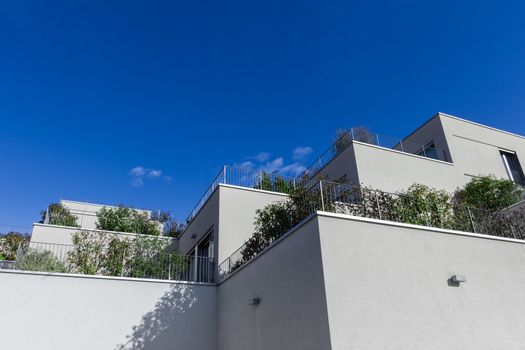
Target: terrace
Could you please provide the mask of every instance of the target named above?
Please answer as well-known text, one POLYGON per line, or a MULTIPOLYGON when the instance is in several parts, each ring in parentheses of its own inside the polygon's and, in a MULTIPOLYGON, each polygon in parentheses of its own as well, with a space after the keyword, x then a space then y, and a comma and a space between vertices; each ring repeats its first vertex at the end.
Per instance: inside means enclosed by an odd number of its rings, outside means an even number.
POLYGON ((525 217, 525 210, 510 210, 492 211, 468 207, 423 196, 415 197, 405 193, 391 193, 360 186, 356 186, 321 180, 309 188, 300 198, 296 198, 289 207, 287 222, 279 224, 290 229, 275 236, 268 242, 247 241, 229 257, 220 263, 218 270, 218 280, 223 281, 238 269, 274 245, 282 237, 318 211, 348 215, 357 217, 415 225, 480 235, 493 236, 516 240, 525 240, 525 228, 523 224, 525 217))
POLYGON ((351 128, 345 132, 303 172, 300 176, 293 178, 274 173, 267 173, 263 171, 254 171, 232 166, 225 165, 219 172, 194 208, 188 216, 186 222, 191 222, 209 198, 219 184, 223 184, 282 193, 288 193, 293 188, 315 177, 319 172, 323 168, 355 141, 368 144, 377 147, 445 162, 449 162, 446 151, 435 147, 433 143, 424 145, 406 141, 396 138, 373 133, 363 128, 351 128))

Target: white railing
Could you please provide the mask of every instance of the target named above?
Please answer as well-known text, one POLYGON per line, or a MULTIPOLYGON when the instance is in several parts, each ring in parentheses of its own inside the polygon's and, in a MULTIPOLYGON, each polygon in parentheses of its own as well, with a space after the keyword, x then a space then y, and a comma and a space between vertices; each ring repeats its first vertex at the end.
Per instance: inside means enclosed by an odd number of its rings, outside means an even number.
POLYGON ((215 279, 215 270, 214 259, 207 257, 189 256, 171 252, 153 253, 147 251, 135 252, 131 249, 113 251, 107 247, 93 246, 88 248, 71 245, 37 242, 30 242, 19 245, 16 262, 12 267, 18 270, 67 273, 108 276, 196 282, 213 283, 215 279))
POLYGON ((188 224, 197 214, 206 202, 211 196, 219 184, 224 184, 269 191, 283 193, 288 193, 295 187, 296 183, 295 179, 276 174, 272 174, 262 171, 257 171, 245 169, 240 167, 224 166, 214 179, 197 204, 186 219, 188 224))
POLYGON ((351 128, 345 132, 319 157, 303 172, 302 176, 306 175, 311 178, 346 148, 354 141, 365 143, 389 149, 433 159, 449 162, 449 158, 444 150, 434 147, 433 144, 421 144, 392 137, 373 133, 363 128, 351 128))

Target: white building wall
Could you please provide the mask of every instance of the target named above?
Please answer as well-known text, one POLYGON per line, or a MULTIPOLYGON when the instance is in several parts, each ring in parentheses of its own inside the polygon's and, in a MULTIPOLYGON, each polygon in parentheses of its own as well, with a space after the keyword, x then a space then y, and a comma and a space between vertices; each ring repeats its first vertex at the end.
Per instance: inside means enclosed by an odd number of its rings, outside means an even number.
POLYGON ((213 231, 215 238, 215 253, 216 261, 220 263, 241 247, 254 231, 254 221, 257 209, 261 209, 268 204, 287 199, 287 195, 278 193, 253 189, 220 184, 189 225, 179 240, 179 250, 184 254, 188 254, 194 247, 208 232, 213 231))
POLYGON ((434 350, 522 349, 525 342, 525 299, 520 291, 525 288, 525 275, 522 270, 525 263, 525 242, 463 234, 455 234, 440 230, 422 228, 399 224, 378 224, 336 215, 319 216, 320 237, 332 350, 358 349, 362 350, 405 349, 421 349, 434 350), (450 286, 447 281, 454 274, 464 274, 468 281, 458 287, 450 286))
MULTIPOLYGON (((137 234, 121 232, 110 231, 94 230, 84 229, 73 227, 42 224, 34 223, 31 238, 31 242, 35 242, 55 244, 71 245, 73 244, 72 240, 73 234, 82 231, 86 231, 97 232, 109 235, 116 235, 122 238, 128 238, 132 239, 137 236, 137 234)), ((170 237, 158 237, 170 242, 174 239, 170 237)))
POLYGON ((455 164, 436 160, 394 150, 382 148, 377 146, 359 142, 353 143, 360 183, 367 186, 389 192, 394 192, 405 190, 415 183, 419 183, 439 189, 443 189, 449 192, 453 192, 458 186, 460 182, 456 174, 455 164))
POLYGON ((522 168, 525 168, 525 137, 513 134, 444 114, 440 114, 441 120, 458 173, 462 183, 468 182, 473 176, 486 175, 492 174, 500 178, 509 178, 506 171, 499 150, 508 150, 516 153, 522 168))
POLYGON ((286 194, 225 185, 220 185, 220 213, 219 228, 220 232, 218 252, 219 263, 226 259, 239 248, 252 236, 255 228, 254 222, 256 215, 256 211, 263 208, 267 205, 273 203, 286 200, 288 197, 286 194))
POLYGON ((218 295, 219 303, 219 321, 218 350, 319 350, 330 349, 322 267, 316 220, 311 220, 303 226, 294 234, 285 239, 257 258, 219 285, 218 295), (250 305, 251 298, 260 298, 260 304, 255 306, 250 305))
POLYGON ((0 269, 0 305, 3 313, 0 319, 0 344, 1 349, 78 350, 163 350, 171 349, 216 350, 217 310, 217 295, 215 286, 184 283, 151 282, 81 276, 73 277, 39 273, 12 272, 0 269))

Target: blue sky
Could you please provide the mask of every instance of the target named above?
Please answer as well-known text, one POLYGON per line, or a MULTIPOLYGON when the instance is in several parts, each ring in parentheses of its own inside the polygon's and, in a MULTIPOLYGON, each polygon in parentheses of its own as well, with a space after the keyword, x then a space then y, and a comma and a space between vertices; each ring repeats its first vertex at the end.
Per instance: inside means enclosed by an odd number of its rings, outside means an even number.
POLYGON ((336 129, 361 124, 381 134, 402 137, 438 111, 442 111, 516 133, 525 134, 525 30, 523 22, 524 1, 395 1, 186 1, 37 1, 7 0, 0 3, 0 225, 29 226, 38 219, 38 211, 60 198, 168 210, 183 221, 223 164, 239 164, 250 161, 257 167, 299 169, 328 147, 336 129))

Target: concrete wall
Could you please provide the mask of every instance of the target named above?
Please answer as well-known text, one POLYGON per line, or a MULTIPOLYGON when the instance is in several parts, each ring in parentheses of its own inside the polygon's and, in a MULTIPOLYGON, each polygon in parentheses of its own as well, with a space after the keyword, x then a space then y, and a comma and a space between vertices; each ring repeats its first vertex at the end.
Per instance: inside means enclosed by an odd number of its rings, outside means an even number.
POLYGON ((219 263, 226 259, 241 246, 254 233, 254 221, 256 214, 256 210, 262 208, 271 203, 286 200, 289 196, 279 193, 225 185, 220 185, 220 208, 219 231, 218 261, 219 263))
POLYGON ((326 179, 334 181, 345 178, 350 183, 356 185, 360 184, 360 179, 358 175, 358 170, 356 161, 356 157, 354 149, 354 143, 352 143, 321 169, 314 177, 314 179, 326 179))
POLYGON ((219 285, 218 293, 219 305, 219 350, 321 350, 330 349, 322 267, 316 220, 311 220, 297 232, 291 235, 238 271, 219 285), (256 306, 249 305, 250 298, 260 297, 260 304, 256 306))
MULTIPOLYGON (((72 237, 75 232, 85 231, 98 232, 110 235, 116 235, 122 238, 127 238, 132 239, 137 236, 137 234, 129 233, 108 231, 84 229, 73 227, 42 224, 34 223, 31 238, 32 242, 72 245, 72 237)), ((158 237, 168 241, 172 241, 172 238, 168 237, 158 237)))
POLYGON ((445 231, 411 227, 397 224, 379 224, 330 215, 318 217, 332 349, 337 350, 430 349, 474 350, 483 349, 523 349, 525 342, 525 300, 521 292, 525 287, 525 275, 522 270, 525 263, 525 242, 468 235, 444 233, 445 231), (449 285, 447 281, 453 274, 465 274, 469 281, 457 287, 449 285))
POLYGON ((183 234, 179 239, 178 247, 180 252, 187 255, 195 245, 211 230, 213 230, 216 238, 218 234, 219 220, 219 187, 217 187, 198 213, 189 224, 183 234))
POLYGON ((457 175, 460 179, 462 183, 466 183, 474 176, 492 174, 501 178, 509 179, 500 155, 500 149, 505 150, 515 151, 522 167, 525 168, 525 137, 513 134, 444 114, 440 114, 441 121, 448 141, 454 162, 457 168, 457 175))
POLYGON ((5 349, 74 350, 179 350, 216 350, 217 295, 215 286, 175 283, 133 281, 107 278, 58 276, 58 275, 9 272, 2 270, 0 274, 0 305, 3 313, 0 319, 0 348, 5 349))
POLYGON ((257 209, 261 209, 268 204, 286 199, 288 195, 272 192, 220 184, 189 225, 179 240, 179 250, 186 255, 212 228, 215 236, 215 255, 219 264, 244 244, 254 231, 254 221, 257 209))
POLYGON ((459 183, 454 164, 440 161, 394 150, 384 148, 364 143, 354 142, 353 146, 360 180, 361 184, 385 191, 394 192, 406 189, 411 185, 417 182, 433 187, 446 190, 452 192, 458 187, 459 183))
POLYGON ((410 153, 416 153, 422 150, 420 149, 433 141, 438 153, 439 159, 444 161, 453 162, 441 121, 440 113, 436 115, 402 140, 403 150, 410 153))

